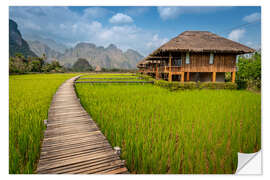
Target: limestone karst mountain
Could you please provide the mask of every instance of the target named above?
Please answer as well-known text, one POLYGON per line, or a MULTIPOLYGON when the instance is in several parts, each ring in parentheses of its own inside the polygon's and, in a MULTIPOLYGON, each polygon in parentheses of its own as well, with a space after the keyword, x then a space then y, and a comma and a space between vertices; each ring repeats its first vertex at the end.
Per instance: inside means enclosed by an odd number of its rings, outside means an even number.
POLYGON ((61 64, 67 67, 70 67, 80 58, 86 59, 90 65, 94 67, 98 66, 102 68, 112 68, 131 69, 136 68, 136 64, 144 57, 141 54, 134 50, 130 49, 123 51, 113 44, 110 44, 108 47, 98 46, 92 43, 87 43, 83 42, 79 43, 74 47, 70 48, 66 48, 66 46, 53 40, 47 38, 43 38, 37 39, 38 37, 27 39, 27 41, 23 39, 19 30, 16 22, 10 19, 10 31, 9 36, 10 40, 9 44, 10 48, 10 55, 13 56, 17 53, 21 53, 25 56, 37 56, 42 57, 44 53, 46 57, 46 61, 58 60, 61 64))
POLYGON ((14 56, 17 54, 21 54, 26 57, 30 56, 34 57, 38 56, 33 52, 31 51, 28 44, 23 38, 18 28, 18 26, 16 22, 10 19, 9 22, 9 54, 10 56, 14 56))

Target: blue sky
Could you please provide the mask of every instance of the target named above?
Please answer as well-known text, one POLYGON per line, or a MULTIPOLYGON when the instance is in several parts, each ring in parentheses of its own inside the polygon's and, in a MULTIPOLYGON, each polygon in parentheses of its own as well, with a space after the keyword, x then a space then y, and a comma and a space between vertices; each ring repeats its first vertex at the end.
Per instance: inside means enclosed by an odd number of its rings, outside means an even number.
POLYGON ((227 6, 219 7, 211 6, 213 7, 180 6, 161 7, 112 7, 47 7, 49 6, 24 7, 12 6, 10 9, 10 18, 16 21, 23 36, 39 38, 39 37, 52 39, 71 47, 76 45, 79 42, 88 42, 93 43, 99 46, 107 46, 112 43, 124 50, 131 48, 140 52, 141 54, 146 55, 161 45, 182 32, 188 30, 206 30, 241 43, 254 48, 260 48, 261 40, 261 8, 249 6, 243 7, 231 7, 227 6))

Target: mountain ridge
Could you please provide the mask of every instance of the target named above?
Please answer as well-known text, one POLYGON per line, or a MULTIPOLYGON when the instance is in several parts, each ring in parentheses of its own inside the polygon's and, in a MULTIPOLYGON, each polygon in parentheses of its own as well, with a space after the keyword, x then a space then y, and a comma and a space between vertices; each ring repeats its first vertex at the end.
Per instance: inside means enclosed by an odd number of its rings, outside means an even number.
POLYGON ((18 26, 16 22, 10 19, 9 20, 9 56, 14 57, 17 53, 21 54, 26 57, 30 56, 34 57, 38 57, 37 56, 34 52, 30 50, 30 48, 28 44, 23 38, 18 28, 18 26))
POLYGON ((40 40, 37 39, 38 37, 26 40, 22 38, 21 32, 19 31, 18 26, 16 22, 10 19, 9 22, 9 52, 10 56, 15 56, 17 52, 22 54, 26 57, 30 56, 35 57, 43 57, 44 53, 46 58, 45 61, 49 62, 53 60, 58 60, 60 64, 69 67, 73 65, 79 58, 83 58, 87 60, 91 66, 95 67, 99 66, 103 68, 108 68, 131 69, 136 68, 136 64, 144 57, 140 53, 132 49, 128 49, 124 51, 119 48, 114 44, 110 43, 107 47, 101 46, 97 46, 96 44, 87 42, 79 42, 73 47, 68 48, 64 45, 53 40, 46 38, 40 38, 40 40))
POLYGON ((132 49, 128 49, 125 51, 123 51, 113 44, 111 44, 107 47, 101 46, 97 46, 93 43, 83 42, 77 43, 74 47, 66 49, 64 53, 61 53, 54 50, 47 45, 41 42, 37 41, 28 41, 31 50, 37 54, 38 56, 46 55, 48 62, 57 59, 63 66, 69 67, 73 64, 80 58, 84 58, 89 62, 91 66, 98 66, 106 68, 116 68, 127 69, 136 68, 136 63, 144 57, 139 53, 132 49))

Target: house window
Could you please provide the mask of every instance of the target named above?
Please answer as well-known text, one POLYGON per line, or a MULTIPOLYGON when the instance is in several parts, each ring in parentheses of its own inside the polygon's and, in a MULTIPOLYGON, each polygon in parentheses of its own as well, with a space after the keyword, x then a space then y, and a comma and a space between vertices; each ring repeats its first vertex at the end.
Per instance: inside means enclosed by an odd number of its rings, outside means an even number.
POLYGON ((211 53, 210 54, 209 64, 213 64, 214 62, 214 55, 215 54, 211 53))
POLYGON ((181 58, 179 59, 177 59, 172 62, 174 62, 173 65, 176 66, 181 66, 182 62, 181 58))
POLYGON ((178 61, 178 65, 176 66, 181 66, 182 64, 182 59, 179 59, 178 61))
POLYGON ((190 64, 190 56, 188 51, 186 54, 186 64, 190 64))

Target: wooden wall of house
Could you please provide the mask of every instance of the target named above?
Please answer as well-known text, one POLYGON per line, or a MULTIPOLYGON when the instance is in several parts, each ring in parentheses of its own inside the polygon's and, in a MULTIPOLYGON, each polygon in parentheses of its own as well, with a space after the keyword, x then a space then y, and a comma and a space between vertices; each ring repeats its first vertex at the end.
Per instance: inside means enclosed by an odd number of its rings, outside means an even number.
POLYGON ((186 55, 187 54, 183 53, 181 55, 182 62, 182 66, 181 71, 188 72, 232 72, 236 70, 236 55, 234 54, 214 54, 214 63, 209 65, 210 53, 190 53, 190 63, 188 64, 186 64, 186 55))

